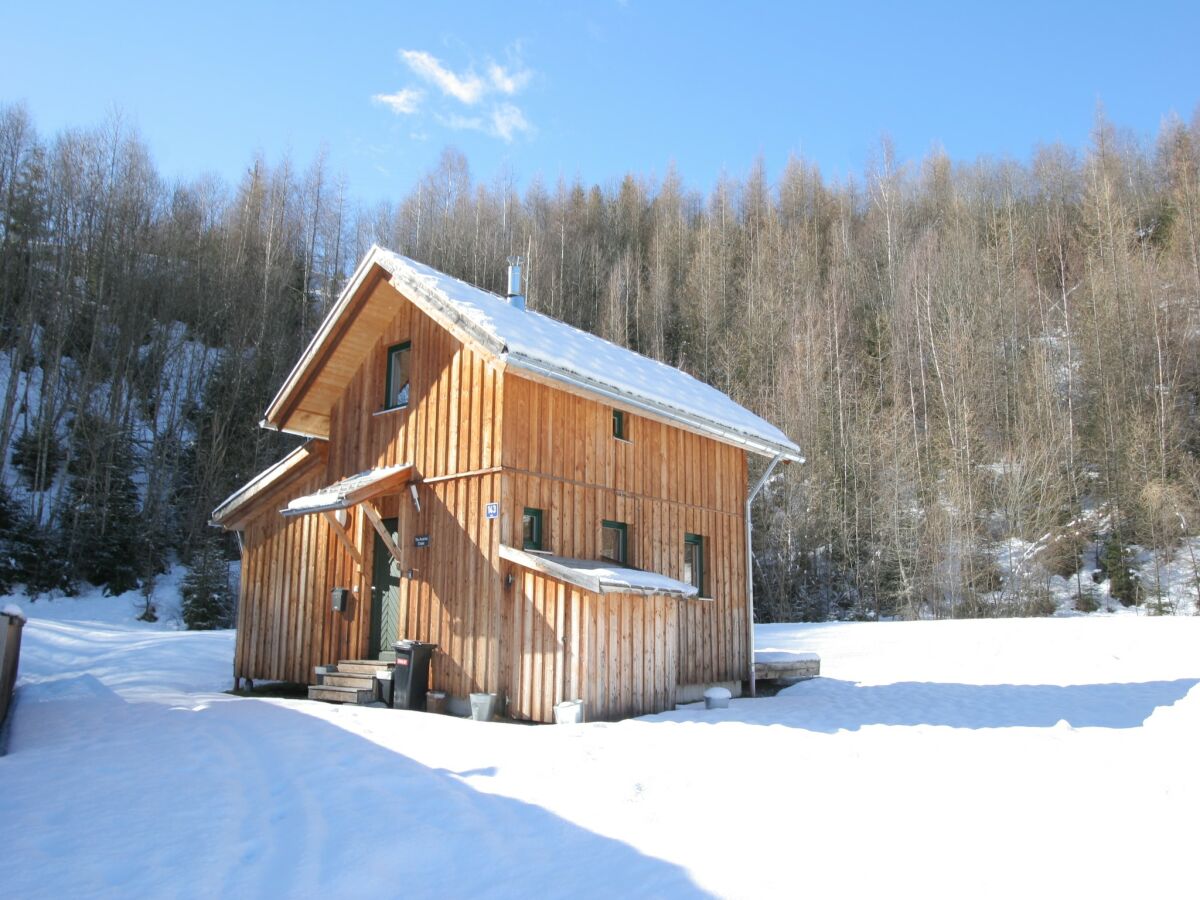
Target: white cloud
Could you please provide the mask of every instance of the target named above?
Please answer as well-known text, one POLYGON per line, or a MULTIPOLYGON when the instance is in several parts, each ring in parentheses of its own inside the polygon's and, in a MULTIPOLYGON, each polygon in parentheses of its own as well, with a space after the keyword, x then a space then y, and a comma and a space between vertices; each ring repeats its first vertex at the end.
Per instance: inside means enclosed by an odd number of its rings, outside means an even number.
POLYGON ((532 131, 532 127, 520 109, 511 103, 504 103, 495 107, 492 112, 492 132, 505 141, 511 143, 518 134, 528 133, 532 131))
POLYGON ((413 88, 404 88, 392 94, 379 94, 373 95, 372 100, 377 103, 387 106, 395 113, 399 115, 409 115, 416 112, 424 95, 423 91, 413 88))
POLYGON ((451 114, 447 115, 437 115, 436 118, 439 123, 454 130, 463 130, 486 131, 486 126, 485 121, 479 117, 469 117, 456 114, 451 114))
POLYGON ((400 57, 416 75, 438 87, 445 94, 455 98, 467 105, 474 105, 483 97, 487 90, 487 84, 471 70, 460 75, 444 67, 436 57, 426 51, 410 50, 400 50, 400 57))
POLYGON ((503 93, 510 96, 518 92, 528 84, 532 76, 532 72, 527 69, 520 69, 512 72, 493 62, 488 69, 489 77, 494 88, 503 93))
MULTIPOLYGON (((509 51, 507 67, 488 58, 485 76, 480 76, 473 67, 457 72, 446 67, 437 57, 424 50, 398 50, 398 56, 416 76, 437 89, 430 100, 428 112, 438 124, 448 129, 477 131, 510 143, 522 136, 534 134, 536 130, 520 108, 510 101, 496 102, 503 97, 512 97, 521 92, 531 81, 534 73, 520 63, 519 47, 509 51), (446 105, 456 108, 452 101, 474 108, 469 115, 453 112, 446 105), (486 106, 482 103, 490 97, 495 99, 486 106)), ((426 92, 416 87, 408 87, 391 94, 375 94, 372 101, 386 106, 399 115, 413 115, 426 100, 426 92)))

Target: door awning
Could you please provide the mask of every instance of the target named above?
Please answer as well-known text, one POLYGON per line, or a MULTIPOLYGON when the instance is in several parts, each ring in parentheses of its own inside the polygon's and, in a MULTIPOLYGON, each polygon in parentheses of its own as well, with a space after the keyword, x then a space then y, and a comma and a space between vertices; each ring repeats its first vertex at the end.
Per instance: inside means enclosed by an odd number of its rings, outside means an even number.
POLYGON ((543 553, 520 550, 501 544, 499 550, 502 558, 518 565, 598 594, 615 593, 676 596, 682 598, 696 598, 699 592, 695 586, 657 573, 620 566, 611 562, 570 558, 543 553))
POLYGON ((313 493, 293 499, 281 512, 285 516, 295 516, 347 509, 364 501, 396 489, 411 480, 415 467, 410 463, 397 465, 368 470, 342 479, 313 493))

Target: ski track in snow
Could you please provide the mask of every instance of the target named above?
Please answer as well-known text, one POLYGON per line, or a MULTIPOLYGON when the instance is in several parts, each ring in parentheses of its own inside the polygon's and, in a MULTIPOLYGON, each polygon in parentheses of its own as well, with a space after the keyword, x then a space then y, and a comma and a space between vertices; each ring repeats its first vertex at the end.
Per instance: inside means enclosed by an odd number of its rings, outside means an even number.
POLYGON ((216 692, 231 683, 232 632, 193 633, 131 622, 128 599, 30 603, 9 755, 0 759, 0 840, 11 861, 0 873, 0 897, 339 897, 365 893, 445 896, 868 896, 919 891, 924 897, 1053 896, 1194 896, 1194 836, 1200 789, 1195 758, 1200 736, 1200 618, 1118 618, 759 626, 760 650, 821 653, 823 677, 787 688, 774 698, 734 700, 728 710, 705 711, 702 704, 627 722, 537 728, 287 700, 241 699, 216 692))

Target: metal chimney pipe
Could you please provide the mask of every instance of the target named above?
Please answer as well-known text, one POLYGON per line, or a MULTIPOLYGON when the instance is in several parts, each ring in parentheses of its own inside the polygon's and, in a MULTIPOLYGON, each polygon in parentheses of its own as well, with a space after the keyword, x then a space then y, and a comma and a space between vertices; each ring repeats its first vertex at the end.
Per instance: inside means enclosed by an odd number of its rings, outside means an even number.
POLYGON ((525 299, 521 292, 521 256, 509 256, 508 260, 507 301, 513 307, 522 311, 525 307, 525 299))

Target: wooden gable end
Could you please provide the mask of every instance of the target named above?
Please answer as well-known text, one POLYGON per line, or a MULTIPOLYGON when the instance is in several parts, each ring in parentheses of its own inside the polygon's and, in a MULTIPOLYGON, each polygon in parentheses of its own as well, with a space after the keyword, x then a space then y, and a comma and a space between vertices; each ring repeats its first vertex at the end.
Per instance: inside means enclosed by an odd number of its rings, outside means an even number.
POLYGON ((487 470, 500 465, 501 379, 499 369, 481 353, 466 346, 384 281, 375 289, 386 296, 378 306, 391 311, 389 318, 375 327, 372 340, 329 410, 329 475, 331 480, 369 469, 413 463, 420 481, 487 470), (393 409, 385 408, 388 349, 408 342, 410 386, 407 405, 393 409))

